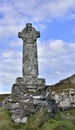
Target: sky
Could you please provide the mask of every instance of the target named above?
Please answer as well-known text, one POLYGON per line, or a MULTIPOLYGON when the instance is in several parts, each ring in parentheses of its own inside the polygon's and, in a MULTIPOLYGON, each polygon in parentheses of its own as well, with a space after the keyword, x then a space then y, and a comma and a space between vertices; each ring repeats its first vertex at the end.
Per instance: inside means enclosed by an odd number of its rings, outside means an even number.
POLYGON ((38 51, 38 56, 39 76, 41 78, 45 78, 46 82, 47 85, 51 85, 56 83, 63 79, 75 74, 75 0, 0 0, 0 93, 10 93, 12 88, 13 83, 14 84, 17 77, 22 77, 22 53, 23 45, 22 40, 18 38, 18 32, 19 32, 25 27, 26 23, 32 23, 33 27, 35 27, 39 32, 40 30, 40 37, 37 41, 38 51))

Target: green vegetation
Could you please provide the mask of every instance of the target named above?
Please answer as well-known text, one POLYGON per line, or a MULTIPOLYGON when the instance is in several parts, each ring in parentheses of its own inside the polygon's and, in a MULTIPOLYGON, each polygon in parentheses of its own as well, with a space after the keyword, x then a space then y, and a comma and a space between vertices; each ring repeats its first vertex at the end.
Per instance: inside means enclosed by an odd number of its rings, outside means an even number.
POLYGON ((13 121, 11 119, 10 113, 5 109, 4 108, 0 108, 0 130, 26 130, 22 128, 25 128, 23 127, 25 126, 13 123, 13 121))
MULTIPOLYGON (((50 114, 46 112, 46 111, 42 109, 38 112, 36 114, 32 115, 28 118, 28 121, 26 125, 20 124, 16 124, 12 121, 10 116, 11 116, 9 112, 5 109, 4 108, 0 108, 0 130, 75 130, 75 124, 73 123, 69 120, 61 116, 63 115, 61 114, 65 114, 69 111, 68 110, 62 113, 57 113, 54 118, 50 118, 50 114)), ((71 110, 69 110, 70 115, 71 114, 75 114, 75 110, 73 109, 71 110)))
POLYGON ((65 115, 67 115, 75 117, 75 109, 70 109, 65 111, 62 113, 65 115))
POLYGON ((64 118, 68 119, 74 126, 75 124, 75 109, 70 109, 72 110, 67 110, 63 112, 63 114, 64 118))
POLYGON ((75 74, 73 74, 73 75, 65 79, 61 80, 57 83, 53 85, 50 85, 50 91, 55 91, 56 93, 60 93, 61 92, 65 89, 70 89, 71 88, 75 89, 75 81, 74 83, 75 79, 75 74))
POLYGON ((0 94, 0 102, 4 100, 7 96, 10 96, 10 94, 0 94))
POLYGON ((69 83, 58 83, 54 85, 53 85, 50 87, 52 92, 53 91, 54 91, 58 93, 62 92, 64 89, 74 88, 75 90, 75 84, 69 83))

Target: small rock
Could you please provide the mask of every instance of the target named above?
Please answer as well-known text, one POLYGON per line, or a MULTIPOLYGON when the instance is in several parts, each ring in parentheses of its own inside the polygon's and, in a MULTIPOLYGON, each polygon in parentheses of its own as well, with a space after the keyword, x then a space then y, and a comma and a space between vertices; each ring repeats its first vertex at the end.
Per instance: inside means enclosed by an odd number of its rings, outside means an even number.
POLYGON ((71 113, 67 113, 68 117, 70 114, 71 113))
POLYGON ((20 117, 18 117, 14 119, 15 124, 16 123, 20 123, 20 117))
POLYGON ((24 124, 27 123, 27 117, 23 117, 20 121, 20 123, 24 124))
POLYGON ((13 103, 12 105, 12 109, 18 109, 19 107, 19 103, 13 103))

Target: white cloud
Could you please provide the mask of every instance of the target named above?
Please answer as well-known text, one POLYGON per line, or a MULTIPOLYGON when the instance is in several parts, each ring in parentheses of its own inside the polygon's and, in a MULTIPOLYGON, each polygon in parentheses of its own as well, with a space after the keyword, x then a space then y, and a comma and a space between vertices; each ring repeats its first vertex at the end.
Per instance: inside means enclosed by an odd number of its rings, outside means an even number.
POLYGON ((22 41, 18 40, 11 40, 9 44, 10 47, 13 48, 17 48, 15 47, 19 48, 17 47, 22 48, 22 41))
POLYGON ((58 0, 52 1, 46 0, 45 2, 45 0, 42 2, 41 0, 38 2, 37 0, 36 2, 33 0, 30 1, 30 5, 27 3, 23 3, 23 6, 22 3, 18 5, 18 3, 16 0, 16 7, 18 7, 18 11, 22 12, 23 13, 25 6, 26 8, 25 13, 30 16, 31 16, 33 20, 38 21, 48 20, 53 18, 56 17, 63 17, 68 14, 69 14, 72 9, 74 9, 75 5, 75 1, 73 0, 65 0, 67 1, 63 0, 58 0))
POLYGON ((3 22, 4 20, 7 22, 6 23, 11 24, 15 23, 18 24, 20 23, 20 25, 23 19, 26 21, 30 19, 37 20, 35 21, 39 20, 37 21, 43 20, 41 21, 45 20, 48 20, 52 18, 53 17, 61 17, 65 15, 66 14, 71 13, 69 12, 75 8, 75 0, 65 0, 67 1, 63 0, 38 0, 34 1, 36 0, 30 0, 29 2, 25 0, 11 0, 10 2, 7 0, 6 1, 2 1, 2 3, 0 3, 1 7, 0 5, 0 11, 3 15, 3 19, 1 21, 0 19, 0 23, 2 23, 2 24, 5 23, 5 22, 3 22))
POLYGON ((2 53, 2 58, 12 58, 14 54, 14 52, 12 51, 7 51, 2 53))
POLYGON ((64 42, 61 40, 54 40, 56 41, 52 40, 54 41, 50 41, 50 46, 51 50, 53 50, 54 52, 54 50, 61 53, 64 51, 65 51, 64 46, 64 42))
MULTIPOLYGON (((25 0, 11 0, 9 3, 9 0, 3 0, 5 1, 1 1, 0 6, 0 26, 1 24, 0 29, 0 38, 3 38, 1 39, 12 36, 17 36, 17 32, 24 27, 25 23, 28 22, 32 22, 34 25, 35 21, 38 22, 46 20, 47 21, 51 20, 53 18, 64 17, 66 15, 70 15, 71 17, 71 9, 72 11, 75 7, 75 0, 50 0, 50 1, 48 0, 44 1, 46 0, 41 1, 43 0, 30 0, 29 2, 25 0)), ((46 27, 43 23, 39 25, 41 25, 41 28, 46 28, 46 27)))
POLYGON ((66 43, 62 40, 51 40, 47 43, 39 43, 38 48, 39 62, 39 66, 40 76, 46 77, 44 78, 48 81, 46 82, 50 84, 52 83, 52 84, 60 80, 61 79, 65 78, 74 73, 75 73, 74 69, 75 65, 75 43, 66 43))
MULTIPOLYGON (((64 78, 69 76, 74 73, 75 67, 75 43, 66 43, 62 40, 58 39, 59 40, 51 40, 47 43, 38 43, 38 50, 39 66, 39 77, 47 79, 46 80, 47 84, 51 84, 55 83, 64 78)), ((16 78, 22 75, 22 56, 21 52, 17 51, 12 48, 10 49, 12 50, 4 50, 0 55, 1 55, 0 60, 1 61, 0 66, 0 94, 5 88, 5 92, 10 92, 12 85, 15 81, 16 78)))
POLYGON ((17 52, 13 50, 6 50, 5 52, 5 49, 3 53, 2 51, 0 54, 1 55, 0 60, 1 61, 0 66, 0 93, 4 92, 3 91, 7 93, 8 92, 10 92, 12 84, 16 81, 15 80, 17 77, 22 75, 21 69, 22 71, 21 67, 22 69, 22 56, 21 52, 17 52))
POLYGON ((74 8, 75 6, 75 1, 73 0, 65 0, 67 1, 63 0, 57 0, 55 1, 54 1, 48 4, 49 10, 49 11, 53 13, 51 14, 55 17, 56 16, 63 16, 69 12, 69 10, 74 8))
MULTIPOLYGON (((51 18, 56 18, 60 17, 61 18, 68 15, 68 17, 71 16, 74 18, 74 14, 70 12, 75 8, 75 0, 32 0, 28 1, 24 0, 10 0, 12 1, 6 0, 0 0, 0 47, 1 50, 0 55, 0 62, 1 60, 0 67, 0 92, 6 90, 4 91, 9 91, 8 87, 9 88, 10 88, 17 76, 21 75, 22 61, 21 51, 22 47, 20 40, 16 40, 18 31, 22 30, 22 29, 25 25, 26 22, 32 22, 36 27, 40 27, 40 31, 42 29, 46 29, 47 25, 44 25, 43 21, 50 21, 53 19, 51 18), (3 46, 4 41, 5 41, 7 49, 6 50, 4 45, 4 47, 3 46), (2 86, 4 88, 1 90, 2 86), (7 87, 5 90, 5 86, 7 87), (3 49, 1 48, 2 47, 3 47, 3 49)), ((47 43, 40 43, 38 44, 39 64, 40 74, 41 78, 42 76, 46 78, 47 79, 47 83, 52 83, 56 82, 65 76, 67 76, 72 73, 73 73, 75 65, 75 44, 73 43, 66 43, 62 40, 58 40, 51 40, 47 43)))

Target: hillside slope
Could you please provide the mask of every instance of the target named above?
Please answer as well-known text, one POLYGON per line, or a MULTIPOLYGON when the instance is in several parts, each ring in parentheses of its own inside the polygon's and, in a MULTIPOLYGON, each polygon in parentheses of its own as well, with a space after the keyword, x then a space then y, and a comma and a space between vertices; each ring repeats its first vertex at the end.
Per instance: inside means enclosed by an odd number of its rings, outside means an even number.
POLYGON ((10 94, 0 94, 0 102, 4 100, 7 96, 10 96, 10 94))
POLYGON ((64 90, 62 89, 74 88, 75 90, 75 74, 73 74, 73 75, 67 78, 62 80, 55 84, 50 86, 51 91, 55 91, 58 92, 64 90))
POLYGON ((75 74, 73 75, 72 76, 60 81, 60 82, 54 85, 50 86, 51 94, 52 98, 55 99, 56 102, 58 107, 62 110, 65 110, 71 108, 75 108, 75 74))

